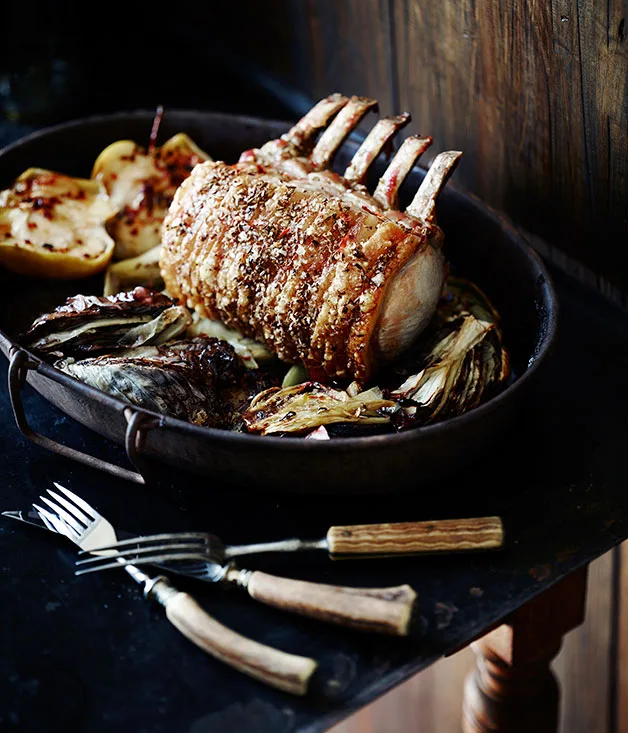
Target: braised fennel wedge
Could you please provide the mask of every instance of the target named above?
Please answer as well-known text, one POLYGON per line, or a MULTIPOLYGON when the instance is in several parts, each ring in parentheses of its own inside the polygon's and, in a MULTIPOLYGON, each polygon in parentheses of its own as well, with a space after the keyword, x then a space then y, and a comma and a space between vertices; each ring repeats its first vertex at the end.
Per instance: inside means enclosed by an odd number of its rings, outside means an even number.
POLYGON ((388 422, 389 417, 381 411, 385 408, 394 408, 396 403, 383 398, 380 391, 376 388, 352 397, 346 391, 337 389, 315 382, 306 382, 298 385, 282 388, 271 388, 254 397, 247 412, 243 414, 244 423, 249 432, 265 434, 303 432, 317 426, 338 423, 380 424, 388 422))
POLYGON ((390 398, 396 400, 403 409, 392 418, 398 428, 412 426, 459 415, 478 405, 493 394, 507 382, 511 372, 509 354, 502 342, 502 334, 499 324, 499 316, 484 294, 470 282, 452 278, 448 282, 435 318, 424 338, 418 343, 414 354, 410 355, 412 362, 423 364, 418 372, 409 374, 400 386, 385 391, 390 398))

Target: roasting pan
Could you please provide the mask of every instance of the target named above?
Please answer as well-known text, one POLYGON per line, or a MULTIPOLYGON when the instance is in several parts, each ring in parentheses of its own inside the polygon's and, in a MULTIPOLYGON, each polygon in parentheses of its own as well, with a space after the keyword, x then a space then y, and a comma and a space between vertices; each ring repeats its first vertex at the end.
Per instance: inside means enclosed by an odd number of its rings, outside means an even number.
MULTIPOLYGON (((35 280, 0 271, 5 304, 0 317, 0 348, 9 361, 9 389, 17 425, 26 436, 45 448, 138 483, 147 482, 150 472, 164 463, 203 478, 194 483, 207 492, 234 485, 263 491, 333 494, 367 494, 425 490, 479 460, 496 447, 525 405, 522 399, 551 352, 557 329, 557 300, 550 276, 541 260, 507 219, 450 182, 441 194, 437 208, 438 221, 445 234, 446 253, 454 273, 472 280, 486 292, 503 318, 504 341, 511 356, 515 379, 499 395, 461 416, 397 434, 340 437, 327 441, 241 434, 197 426, 132 406, 83 384, 41 361, 19 343, 19 335, 38 314, 52 310, 67 297, 81 291, 102 294, 102 278, 68 282, 35 280), (125 446, 130 466, 116 466, 40 435, 29 427, 20 396, 25 381, 57 408, 89 428, 125 446)), ((0 151, 0 188, 5 188, 28 167, 37 166, 87 178, 97 154, 111 142, 126 138, 147 145, 154 115, 150 110, 100 116, 64 123, 30 135, 0 151)), ((260 145, 286 131, 292 123, 209 112, 169 110, 162 120, 158 142, 178 132, 186 132, 214 158, 234 163, 242 150, 260 145)), ((416 166, 401 189, 401 202, 405 207, 426 173, 416 166)), ((342 171, 360 143, 358 138, 347 140, 339 152, 335 167, 342 171)), ((383 171, 386 162, 379 159, 370 171, 373 178, 383 171)))

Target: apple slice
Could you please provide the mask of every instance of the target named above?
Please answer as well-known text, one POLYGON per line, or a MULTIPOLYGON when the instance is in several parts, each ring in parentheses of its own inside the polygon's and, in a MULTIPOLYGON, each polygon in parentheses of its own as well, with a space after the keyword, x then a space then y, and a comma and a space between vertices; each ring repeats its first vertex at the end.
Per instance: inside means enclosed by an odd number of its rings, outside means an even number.
POLYGON ((75 178, 42 168, 29 168, 15 180, 10 188, 0 192, 0 264, 17 273, 46 278, 71 279, 91 276, 106 268, 113 255, 114 242, 105 227, 105 222, 116 212, 102 184, 94 180, 75 178))
POLYGON ((161 146, 147 150, 131 140, 121 140, 113 143, 102 151, 95 162, 91 178, 102 183, 109 195, 116 212, 107 222, 107 229, 116 242, 114 259, 125 259, 139 255, 160 244, 161 236, 161 225, 177 188, 190 173, 196 164, 211 159, 184 133, 179 133, 169 139, 161 146))

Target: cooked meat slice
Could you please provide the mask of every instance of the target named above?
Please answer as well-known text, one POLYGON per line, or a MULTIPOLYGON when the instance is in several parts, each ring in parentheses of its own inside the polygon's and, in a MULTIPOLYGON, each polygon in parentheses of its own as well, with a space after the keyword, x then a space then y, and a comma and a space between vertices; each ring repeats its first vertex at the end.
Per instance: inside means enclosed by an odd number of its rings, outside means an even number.
MULTIPOLYGON (((342 140, 376 102, 367 99, 334 97, 320 102, 311 116, 279 140, 243 154, 238 163, 210 162, 199 164, 178 190, 164 222, 160 264, 167 291, 203 316, 217 320, 264 344, 282 360, 324 370, 330 378, 353 378, 365 384, 381 362, 395 357, 413 341, 433 315, 444 283, 445 261, 441 247, 443 236, 432 215, 423 217, 419 207, 404 213, 393 209, 398 186, 431 139, 418 137, 404 145, 384 175, 385 193, 379 200, 357 181, 367 175, 369 156, 361 152, 348 179, 326 168, 342 140), (327 120, 338 113, 306 158, 321 117, 327 120)), ((430 192, 436 192, 459 158, 455 152, 449 169, 434 172, 430 192)), ((430 193, 426 200, 429 208, 434 197, 430 193)))

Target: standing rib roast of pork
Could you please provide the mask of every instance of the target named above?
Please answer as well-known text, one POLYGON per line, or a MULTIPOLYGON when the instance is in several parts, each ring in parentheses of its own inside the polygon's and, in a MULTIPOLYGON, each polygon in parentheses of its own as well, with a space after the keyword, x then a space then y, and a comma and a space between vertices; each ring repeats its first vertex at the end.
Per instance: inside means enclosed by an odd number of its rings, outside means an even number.
POLYGON ((364 385, 382 362, 390 361, 412 343, 434 315, 443 287, 446 271, 442 233, 435 221, 435 200, 462 154, 456 150, 437 154, 412 202, 403 213, 397 207, 398 189, 422 153, 431 145, 431 138, 416 136, 405 138, 371 195, 364 183, 369 167, 388 140, 411 119, 408 114, 378 120, 341 176, 330 169, 336 150, 369 110, 377 107, 376 100, 335 94, 320 101, 285 136, 242 154, 238 163, 200 162, 178 189, 164 223, 160 264, 167 292, 205 317, 217 320, 267 345, 281 360, 323 370, 329 378, 352 378, 364 385))

